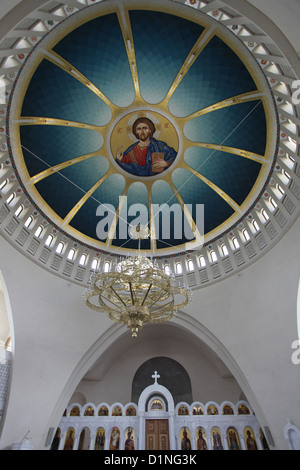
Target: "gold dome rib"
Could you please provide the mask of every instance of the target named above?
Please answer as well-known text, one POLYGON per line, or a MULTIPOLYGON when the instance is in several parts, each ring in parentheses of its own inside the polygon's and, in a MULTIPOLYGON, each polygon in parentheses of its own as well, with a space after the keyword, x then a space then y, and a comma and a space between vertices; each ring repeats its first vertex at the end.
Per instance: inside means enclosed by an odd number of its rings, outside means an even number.
POLYGON ((103 94, 99 88, 94 85, 91 81, 70 63, 58 54, 53 51, 44 50, 45 58, 51 62, 55 65, 59 67, 88 88, 96 95, 105 103, 109 106, 113 113, 119 108, 115 105, 103 94))
POLYGON ((240 206, 226 193, 219 187, 206 177, 197 171, 192 168, 184 162, 181 167, 187 170, 203 182, 208 186, 214 191, 233 208, 235 212, 242 214, 242 212, 240 206))
POLYGON ((191 141, 184 137, 184 150, 190 147, 197 147, 206 148, 236 155, 244 157, 257 162, 263 164, 267 162, 267 157, 263 155, 257 154, 252 152, 237 148, 222 145, 191 141))
POLYGON ((256 100, 261 99, 267 94, 258 90, 253 91, 231 97, 204 108, 197 111, 188 116, 184 117, 178 117, 176 118, 178 122, 183 123, 180 125, 184 126, 186 122, 203 115, 220 109, 238 104, 256 100))
POLYGON ((192 215, 189 210, 187 206, 183 200, 179 192, 180 188, 179 191, 175 186, 172 180, 170 179, 169 183, 180 205, 184 215, 186 218, 195 237, 195 241, 191 240, 188 244, 191 248, 196 248, 201 246, 203 242, 203 238, 204 234, 201 235, 192 215))
POLYGON ((148 193, 149 217, 149 221, 150 239, 151 249, 154 254, 157 250, 156 233, 155 220, 155 216, 153 207, 152 194, 152 185, 151 188, 147 187, 148 193))
POLYGON ((85 193, 85 194, 77 203, 71 210, 64 219, 62 223, 62 227, 64 227, 70 223, 70 222, 85 203, 107 178, 115 172, 113 171, 111 167, 104 176, 94 185, 93 185, 91 189, 85 193))
POLYGON ((97 131, 101 133, 109 126, 98 126, 90 124, 74 121, 61 119, 57 118, 30 116, 23 116, 13 122, 22 126, 39 125, 50 125, 57 126, 72 127, 85 129, 97 131))
POLYGON ((120 215, 125 201, 125 197, 128 191, 128 189, 132 182, 130 181, 124 180, 126 181, 124 190, 122 194, 119 198, 119 204, 114 216, 114 218, 110 227, 109 230, 106 240, 105 245, 106 243, 106 247, 110 247, 112 244, 113 239, 115 234, 118 222, 121 218, 120 215))
POLYGON ((120 3, 117 10, 117 15, 123 37, 128 59, 129 64, 136 95, 135 100, 142 100, 140 89, 138 74, 135 52, 134 43, 131 25, 129 15, 127 10, 125 11, 121 2, 120 3))
MULTIPOLYGON (((99 151, 84 155, 68 160, 49 168, 34 176, 29 179, 28 183, 31 184, 36 184, 43 179, 44 179, 51 175, 71 166, 88 159, 92 158, 96 156, 99 156, 99 151)), ((108 155, 104 154, 101 156, 108 157, 106 156, 108 155)))
POLYGON ((168 109, 168 104, 170 99, 178 86, 185 76, 195 61, 204 49, 214 36, 215 32, 215 26, 208 28, 206 28, 200 36, 191 50, 179 71, 166 96, 160 105, 168 109))

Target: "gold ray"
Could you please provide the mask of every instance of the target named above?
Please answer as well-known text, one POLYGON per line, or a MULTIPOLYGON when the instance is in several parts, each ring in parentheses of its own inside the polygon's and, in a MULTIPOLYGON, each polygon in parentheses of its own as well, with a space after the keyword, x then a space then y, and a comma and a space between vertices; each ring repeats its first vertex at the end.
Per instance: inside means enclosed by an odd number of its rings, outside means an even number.
POLYGON ((139 101, 143 98, 141 98, 140 89, 138 75, 136 59, 134 45, 133 37, 129 15, 128 11, 125 11, 121 2, 120 3, 117 11, 117 15, 120 26, 124 40, 126 50, 130 67, 131 72, 134 86, 136 95, 136 100, 139 101))
POLYGON ((47 60, 58 66, 73 77, 82 83, 94 93, 103 101, 109 106, 113 113, 118 109, 101 91, 100 89, 96 87, 93 83, 71 64, 58 54, 53 51, 43 50, 47 60))
POLYGON ((184 151, 185 150, 190 147, 196 147, 207 148, 232 154, 241 156, 260 163, 263 164, 267 162, 267 157, 262 155, 257 154, 255 153, 240 149, 226 146, 222 145, 212 144, 200 142, 195 142, 191 141, 186 138, 184 138, 185 143, 184 147, 184 151))
POLYGON ((107 125, 103 126, 97 126, 80 122, 60 119, 56 118, 34 117, 26 116, 14 121, 15 123, 23 126, 30 125, 51 125, 56 126, 71 127, 82 128, 97 131, 101 133, 108 127, 107 125))
POLYGON ((121 212, 125 202, 125 198, 128 191, 129 186, 131 185, 131 181, 126 181, 125 187, 121 197, 119 197, 119 204, 115 214, 107 236, 106 243, 106 247, 107 247, 111 246, 113 239, 117 226, 118 220, 119 222, 121 212))
POLYGON ((175 186, 172 180, 170 178, 169 183, 180 205, 184 215, 186 218, 195 237, 195 241, 189 241, 188 244, 191 248, 199 248, 203 241, 204 234, 202 235, 201 235, 197 226, 191 214, 175 186))
POLYGON ((179 71, 165 98, 161 104, 161 106, 167 107, 169 101, 176 89, 195 61, 213 37, 215 33, 215 26, 208 29, 205 29, 196 42, 179 71))
POLYGON ((206 184, 214 191, 231 206, 234 210, 236 212, 242 213, 240 206, 226 193, 220 188, 210 180, 200 173, 192 168, 184 162, 183 161, 182 166, 184 168, 194 175, 206 184))
POLYGON ((156 235, 155 220, 155 216, 153 208, 152 197, 152 187, 150 188, 148 186, 148 195, 149 215, 149 222, 150 238, 151 250, 155 253, 157 248, 156 235))
MULTIPOLYGON (((53 174, 71 166, 85 160, 92 158, 96 156, 99 156, 99 151, 97 151, 92 153, 84 155, 68 160, 49 168, 34 176, 29 179, 29 184, 36 184, 43 179, 53 174)), ((108 157, 107 156, 105 152, 100 152, 104 154, 100 156, 108 157)))
POLYGON ((70 223, 70 222, 85 203, 100 186, 110 175, 114 173, 113 169, 111 167, 107 172, 98 182, 93 185, 91 189, 85 193, 85 194, 77 203, 71 210, 64 219, 61 226, 64 227, 70 223))
POLYGON ((224 100, 202 109, 190 115, 183 118, 177 118, 178 123, 180 121, 184 124, 188 121, 200 116, 208 113, 214 111, 237 104, 256 100, 261 99, 266 94, 258 90, 254 91, 238 95, 232 97, 224 100))

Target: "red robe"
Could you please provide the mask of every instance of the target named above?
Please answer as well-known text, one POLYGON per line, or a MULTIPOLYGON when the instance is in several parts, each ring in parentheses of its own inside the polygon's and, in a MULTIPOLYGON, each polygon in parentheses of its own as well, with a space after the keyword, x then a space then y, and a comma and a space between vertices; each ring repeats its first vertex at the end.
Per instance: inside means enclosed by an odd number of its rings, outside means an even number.
POLYGON ((137 145, 130 151, 133 152, 136 161, 134 161, 129 153, 123 156, 121 161, 124 163, 136 163, 140 166, 146 166, 146 160, 148 147, 142 148, 141 148, 137 145))

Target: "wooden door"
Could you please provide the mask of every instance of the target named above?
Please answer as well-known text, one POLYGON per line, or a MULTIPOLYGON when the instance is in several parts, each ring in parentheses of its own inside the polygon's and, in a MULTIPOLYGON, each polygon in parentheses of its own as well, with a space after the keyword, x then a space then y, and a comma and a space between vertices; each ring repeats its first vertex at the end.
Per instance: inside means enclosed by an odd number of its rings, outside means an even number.
POLYGON ((146 447, 145 445, 146 450, 169 450, 169 424, 167 419, 153 419, 149 420, 146 420, 146 437, 145 441, 146 447))

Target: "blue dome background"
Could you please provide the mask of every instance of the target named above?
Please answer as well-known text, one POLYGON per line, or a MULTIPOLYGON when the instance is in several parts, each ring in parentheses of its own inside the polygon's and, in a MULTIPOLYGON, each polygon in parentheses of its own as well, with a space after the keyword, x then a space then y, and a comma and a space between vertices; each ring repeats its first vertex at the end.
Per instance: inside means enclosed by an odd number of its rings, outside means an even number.
MULTIPOLYGON (((239 206, 245 202, 259 178, 263 166, 261 162, 229 151, 228 147, 249 152, 264 158, 267 144, 267 125, 264 106, 260 100, 247 101, 189 118, 192 114, 231 97, 257 90, 257 86, 245 64, 225 42, 215 35, 203 49, 168 100, 168 112, 181 129, 185 144, 183 153, 171 173, 143 186, 118 170, 109 159, 106 151, 107 131, 117 108, 120 114, 135 104, 136 94, 124 38, 117 14, 112 13, 94 19, 82 25, 60 40, 52 51, 77 70, 107 98, 106 102, 73 75, 45 57, 38 66, 26 90, 21 110, 21 117, 29 117, 55 119, 54 125, 43 122, 20 126, 20 140, 24 162, 30 179, 46 172, 34 185, 37 193, 49 208, 49 218, 53 212, 63 220, 90 189, 111 169, 113 173, 105 179, 69 221, 69 228, 84 237, 91 244, 100 242, 95 229, 99 220, 96 215, 98 204, 112 204, 117 211, 120 197, 127 186, 128 204, 143 203, 149 208, 149 195, 156 204, 178 202, 174 188, 186 204, 205 204, 205 235, 212 233, 235 214, 235 209, 213 189, 197 176, 195 171, 207 178, 239 206), (48 169, 85 155, 88 157, 52 173, 48 169), (222 149, 204 148, 204 143, 227 147, 222 149)), ((171 14, 155 11, 133 10, 129 13, 141 97, 145 109, 154 105, 158 107, 165 99, 177 75, 205 27, 195 22, 171 14)), ((180 246, 188 241, 183 237, 179 241, 171 236, 169 240, 156 240, 156 250, 180 246)), ((111 247, 136 248, 136 241, 112 239, 111 247)), ((146 241, 142 248, 150 249, 150 241, 146 241)))

